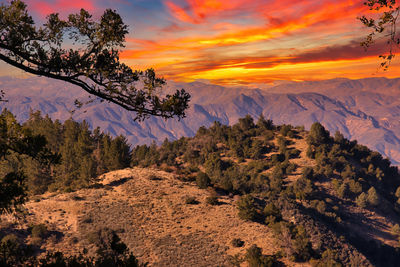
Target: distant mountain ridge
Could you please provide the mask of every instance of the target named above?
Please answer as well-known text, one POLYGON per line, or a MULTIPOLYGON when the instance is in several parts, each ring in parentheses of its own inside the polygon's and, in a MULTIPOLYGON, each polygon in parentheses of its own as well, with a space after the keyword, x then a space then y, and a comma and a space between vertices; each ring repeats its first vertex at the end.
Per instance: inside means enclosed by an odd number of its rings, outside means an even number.
POLYGON ((232 126, 239 118, 249 114, 256 119, 261 114, 279 124, 305 125, 307 129, 315 121, 321 122, 332 134, 338 129, 346 138, 353 139, 390 158, 394 164, 400 164, 400 79, 370 78, 357 80, 341 79, 306 82, 287 82, 265 89, 231 88, 198 82, 188 83, 168 82, 167 90, 172 91, 176 89, 185 88, 192 96, 186 119, 181 120, 173 119, 165 121, 159 118, 150 118, 142 122, 133 121, 132 114, 115 105, 106 103, 94 103, 86 105, 80 110, 70 113, 74 108, 73 102, 77 98, 85 100, 87 96, 84 91, 65 83, 37 77, 25 79, 0 77, 0 89, 5 90, 7 102, 0 102, 0 108, 8 108, 21 121, 27 120, 31 109, 38 110, 54 119, 65 120, 71 116, 77 121, 85 120, 93 126, 115 135, 124 134, 132 145, 162 141, 166 138, 172 140, 185 136, 193 136, 200 126, 210 126, 215 120, 232 126))

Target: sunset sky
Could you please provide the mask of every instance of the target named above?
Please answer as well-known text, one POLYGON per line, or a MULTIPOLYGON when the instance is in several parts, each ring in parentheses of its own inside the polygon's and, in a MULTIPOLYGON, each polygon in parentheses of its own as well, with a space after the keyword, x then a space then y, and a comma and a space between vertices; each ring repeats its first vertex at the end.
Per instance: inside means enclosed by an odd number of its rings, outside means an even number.
MULTIPOLYGON (((79 11, 82 7, 99 17, 106 7, 114 9, 122 16, 130 31, 121 59, 135 69, 153 68, 161 75, 170 80, 187 82, 202 79, 215 83, 229 85, 270 83, 276 80, 319 80, 339 77, 356 78, 380 76, 398 77, 400 70, 396 60, 388 71, 384 72, 378 68, 380 61, 378 57, 386 46, 377 44, 366 52, 359 44, 368 32, 356 18, 367 12, 368 8, 363 5, 363 1, 335 0, 307 0, 301 1, 279 0, 151 0, 25 0, 31 13, 37 21, 52 12, 59 12, 63 15, 79 11)), ((20 73, 1 63, 0 68, 0 75, 20 73)))

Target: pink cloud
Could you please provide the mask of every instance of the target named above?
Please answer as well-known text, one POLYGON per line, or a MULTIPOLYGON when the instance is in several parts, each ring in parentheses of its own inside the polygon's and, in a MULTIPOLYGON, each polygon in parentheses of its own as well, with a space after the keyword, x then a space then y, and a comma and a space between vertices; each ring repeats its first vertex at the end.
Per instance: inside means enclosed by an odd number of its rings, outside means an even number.
POLYGON ((95 11, 95 5, 93 0, 52 0, 54 1, 49 0, 45 1, 41 0, 27 0, 26 2, 29 8, 43 16, 49 15, 51 13, 78 12, 82 8, 91 11, 95 11))

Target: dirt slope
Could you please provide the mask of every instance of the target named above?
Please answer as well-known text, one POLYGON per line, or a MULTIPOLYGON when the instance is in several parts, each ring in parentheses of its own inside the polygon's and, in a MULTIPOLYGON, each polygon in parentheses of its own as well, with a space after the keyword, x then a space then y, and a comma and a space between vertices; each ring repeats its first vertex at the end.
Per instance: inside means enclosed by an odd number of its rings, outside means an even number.
MULTIPOLYGON (((85 189, 75 192, 56 195, 43 195, 41 201, 31 201, 26 206, 29 212, 28 221, 32 223, 46 223, 52 231, 64 233, 63 238, 50 238, 42 245, 42 249, 60 250, 70 254, 77 254, 86 248, 89 255, 95 251, 95 247, 87 241, 88 234, 98 229, 106 227, 116 230, 121 238, 141 261, 149 262, 151 266, 231 266, 230 256, 238 254, 244 254, 247 248, 255 244, 262 248, 264 254, 273 254, 279 250, 279 242, 273 236, 267 226, 252 222, 245 222, 238 218, 235 203, 236 197, 221 196, 219 200, 220 204, 215 206, 206 203, 206 198, 210 195, 209 191, 199 189, 192 184, 177 180, 172 174, 150 169, 134 168, 111 172, 101 176, 100 181, 102 188, 92 189, 85 189), (240 248, 235 248, 230 244, 233 238, 240 238, 246 243, 240 248), (185 204, 186 197, 195 197, 199 204, 185 204)), ((285 262, 291 266, 297 266, 293 263, 285 262)))

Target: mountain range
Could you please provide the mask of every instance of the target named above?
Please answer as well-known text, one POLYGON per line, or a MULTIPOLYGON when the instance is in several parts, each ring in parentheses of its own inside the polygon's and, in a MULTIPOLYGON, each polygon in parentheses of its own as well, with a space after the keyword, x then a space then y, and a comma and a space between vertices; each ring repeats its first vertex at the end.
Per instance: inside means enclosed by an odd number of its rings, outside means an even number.
POLYGON ((133 120, 133 114, 113 104, 96 101, 77 110, 73 104, 75 99, 88 100, 88 95, 82 90, 69 84, 39 77, 24 78, 0 77, 0 89, 4 91, 7 102, 0 102, 0 108, 7 108, 22 122, 28 119, 30 110, 38 110, 54 119, 65 120, 71 117, 79 121, 85 120, 93 127, 99 127, 104 131, 114 135, 124 134, 132 145, 155 142, 160 143, 166 138, 174 140, 184 136, 193 136, 200 126, 210 126, 215 121, 231 125, 237 122, 239 118, 249 114, 257 119, 261 113, 266 119, 271 119, 277 124, 304 125, 307 130, 313 122, 318 121, 326 127, 332 134, 338 130, 348 139, 354 139, 389 158, 396 165, 400 165, 400 79, 372 78, 353 80, 340 78, 331 80, 296 82, 281 82, 258 89, 243 87, 227 87, 201 82, 184 83, 168 82, 165 92, 171 92, 183 88, 190 93, 192 97, 186 118, 179 120, 175 119, 165 120, 153 117, 141 122, 133 120))

